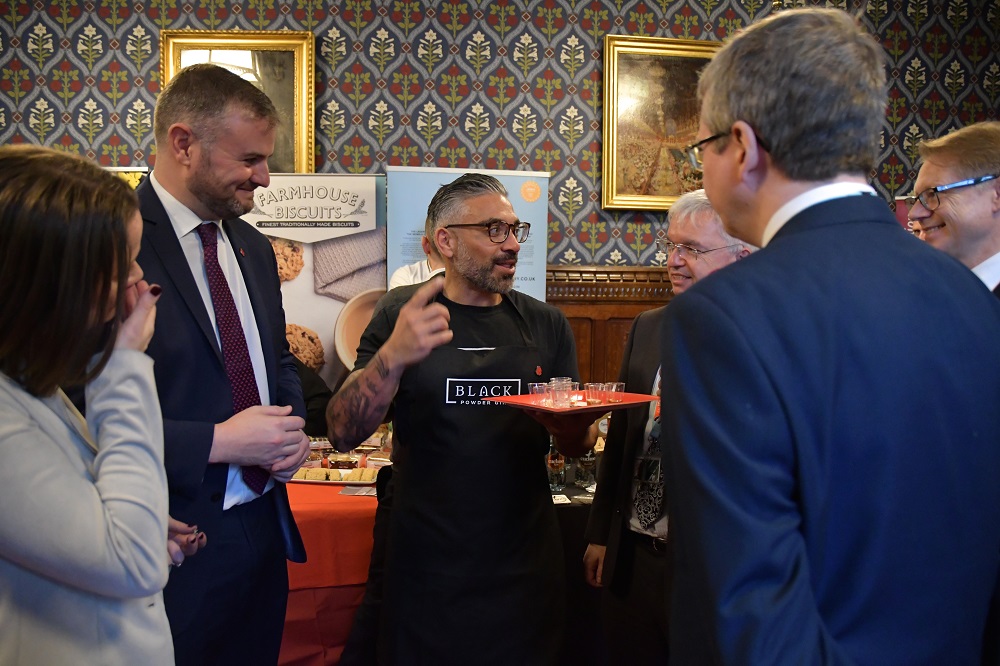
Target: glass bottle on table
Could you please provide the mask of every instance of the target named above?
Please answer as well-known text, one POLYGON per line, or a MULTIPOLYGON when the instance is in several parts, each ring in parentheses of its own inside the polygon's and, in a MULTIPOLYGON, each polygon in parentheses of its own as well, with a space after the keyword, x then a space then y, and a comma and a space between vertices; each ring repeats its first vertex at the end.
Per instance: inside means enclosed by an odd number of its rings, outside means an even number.
POLYGON ((550 448, 546 458, 546 464, 548 471, 549 487, 551 492, 557 492, 562 491, 565 487, 565 473, 566 459, 564 455, 558 451, 555 446, 553 438, 550 437, 550 448))
POLYGON ((576 459, 576 469, 574 485, 581 488, 587 488, 595 482, 595 478, 594 474, 597 462, 597 456, 594 450, 590 449, 582 456, 576 459))

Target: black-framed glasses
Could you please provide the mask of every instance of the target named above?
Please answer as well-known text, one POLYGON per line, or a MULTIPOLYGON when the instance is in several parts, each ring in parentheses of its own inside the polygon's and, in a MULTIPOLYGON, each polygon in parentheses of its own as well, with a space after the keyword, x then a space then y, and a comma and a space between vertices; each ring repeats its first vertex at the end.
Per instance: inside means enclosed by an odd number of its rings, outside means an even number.
POLYGON ((474 223, 458 224, 451 224, 443 225, 443 228, 451 228, 476 227, 485 228, 491 241, 498 244, 503 243, 508 237, 513 230, 515 239, 519 243, 524 243, 528 238, 530 227, 530 223, 521 222, 509 223, 503 221, 495 220, 494 221, 474 223))
POLYGON ((703 162, 702 160, 703 146, 713 141, 729 135, 730 131, 726 131, 715 134, 690 145, 684 148, 684 150, 689 162, 694 169, 701 170, 703 162))
POLYGON ((741 246, 739 243, 707 249, 699 249, 687 244, 679 243, 674 243, 668 240, 662 239, 656 239, 657 248, 668 256, 673 252, 677 251, 681 257, 689 256, 696 260, 703 255, 719 250, 741 246))
POLYGON ((974 186, 1000 177, 1000 174, 990 174, 982 176, 966 179, 945 185, 929 188, 922 191, 914 196, 909 196, 904 199, 909 209, 912 209, 915 204, 919 201, 926 210, 931 212, 935 210, 939 207, 940 203, 939 193, 951 190, 974 186))
MULTIPOLYGON (((684 150, 690 164, 695 170, 701 171, 703 168, 703 147, 709 143, 729 135, 732 130, 718 133, 687 146, 684 150)), ((769 144, 754 130, 758 145, 764 150, 770 152, 769 144)))

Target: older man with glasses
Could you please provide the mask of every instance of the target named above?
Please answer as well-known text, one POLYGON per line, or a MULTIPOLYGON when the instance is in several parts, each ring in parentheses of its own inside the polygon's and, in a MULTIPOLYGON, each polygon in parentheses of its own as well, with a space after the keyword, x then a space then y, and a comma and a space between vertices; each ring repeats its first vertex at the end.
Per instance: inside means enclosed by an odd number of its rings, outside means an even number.
POLYGON ((957 259, 974 272, 996 295, 1000 297, 1000 122, 990 121, 970 125, 940 138, 922 142, 918 147, 922 162, 915 188, 917 194, 906 199, 911 231, 919 238, 957 259))
POLYGON ((756 247, 729 235, 702 189, 681 196, 671 208, 668 217, 667 239, 657 239, 658 249, 666 255, 669 278, 674 295, 680 295, 699 280, 717 270, 749 255, 756 247))
MULTIPOLYGON (((867 182, 877 155, 886 101, 885 56, 877 41, 841 10, 799 9, 780 11, 733 36, 701 71, 699 137, 715 138, 693 148, 702 165, 705 190, 729 233, 762 249, 703 280, 667 307, 662 326, 662 436, 674 571, 671 623, 671 660, 684 664, 979 664, 1000 561, 1000 304, 967 269, 902 232, 888 207, 867 182), (913 333, 935 325, 947 327, 931 344, 913 333)), ((992 186, 990 181, 925 195, 926 204, 945 206, 992 186)), ((954 172, 927 182, 925 188, 997 172, 954 172)))
MULTIPOLYGON (((668 664, 669 655, 669 607, 665 601, 670 592, 672 575, 660 445, 660 405, 656 402, 612 414, 587 531, 588 546, 584 556, 584 574, 589 585, 602 588, 601 618, 609 651, 620 664, 668 664)), ((749 255, 756 247, 729 236, 702 189, 682 195, 669 210, 667 238, 656 241, 665 254, 674 295, 680 295, 702 278, 749 255)), ((628 392, 657 394, 660 389, 660 359, 657 341, 666 306, 644 312, 635 318, 627 340, 618 377, 628 392)))

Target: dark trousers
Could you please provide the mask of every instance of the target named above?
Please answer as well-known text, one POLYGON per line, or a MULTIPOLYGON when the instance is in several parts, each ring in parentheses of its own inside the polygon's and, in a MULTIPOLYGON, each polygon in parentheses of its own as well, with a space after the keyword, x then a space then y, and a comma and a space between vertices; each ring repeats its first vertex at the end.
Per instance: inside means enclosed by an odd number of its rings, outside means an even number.
POLYGON ((208 542, 204 549, 172 571, 164 596, 174 642, 176 665, 181 666, 273 666, 277 663, 284 624, 288 590, 287 568, 274 500, 268 494, 249 503, 236 506, 224 512, 224 519, 207 532, 208 542))
POLYGON ((601 613, 610 663, 634 666, 653 665, 661 666, 668 663, 669 616, 672 570, 669 544, 654 541, 648 537, 627 530, 619 547, 614 583, 602 590, 601 613))
POLYGON ((379 470, 376 479, 376 488, 378 500, 373 531, 373 546, 365 592, 361 603, 356 612, 353 624, 340 661, 341 666, 370 666, 378 663, 377 652, 380 641, 385 641, 385 634, 379 630, 383 623, 381 615, 384 587, 385 567, 392 502, 392 466, 385 466, 379 470))

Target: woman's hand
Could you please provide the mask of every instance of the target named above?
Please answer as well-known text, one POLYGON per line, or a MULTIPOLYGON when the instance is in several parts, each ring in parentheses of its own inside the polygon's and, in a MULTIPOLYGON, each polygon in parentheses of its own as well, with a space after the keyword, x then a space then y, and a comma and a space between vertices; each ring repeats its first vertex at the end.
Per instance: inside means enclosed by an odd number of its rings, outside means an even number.
POLYGON ((168 526, 167 549, 170 560, 172 566, 181 566, 186 557, 196 554, 198 550, 206 545, 207 538, 204 532, 199 531, 197 527, 188 525, 168 516, 168 526))
POLYGON ((159 285, 149 285, 145 280, 141 280, 127 289, 125 297, 126 303, 126 317, 120 327, 115 348, 145 351, 153 335, 156 310, 156 303, 162 291, 159 285))

